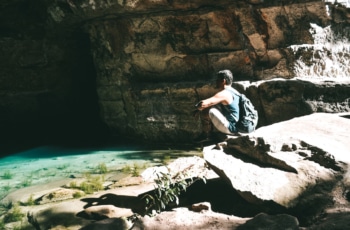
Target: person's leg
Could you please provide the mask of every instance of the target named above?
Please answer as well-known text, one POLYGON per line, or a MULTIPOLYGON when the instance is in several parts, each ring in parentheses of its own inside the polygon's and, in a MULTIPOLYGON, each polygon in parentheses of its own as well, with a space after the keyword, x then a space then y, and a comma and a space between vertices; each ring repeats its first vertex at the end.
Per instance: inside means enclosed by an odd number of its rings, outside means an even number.
POLYGON ((209 117, 211 121, 217 130, 223 133, 228 134, 233 134, 229 131, 228 126, 229 128, 229 123, 225 116, 216 108, 211 108, 209 111, 209 117))
POLYGON ((204 109, 200 114, 202 129, 203 132, 208 134, 212 131, 212 127, 211 120, 209 116, 209 109, 204 109))
POLYGON ((209 117, 209 109, 204 109, 204 110, 196 112, 196 116, 194 117, 200 118, 202 130, 202 133, 198 136, 193 139, 194 142, 198 143, 205 142, 210 140, 210 134, 212 130, 212 125, 211 121, 209 117))

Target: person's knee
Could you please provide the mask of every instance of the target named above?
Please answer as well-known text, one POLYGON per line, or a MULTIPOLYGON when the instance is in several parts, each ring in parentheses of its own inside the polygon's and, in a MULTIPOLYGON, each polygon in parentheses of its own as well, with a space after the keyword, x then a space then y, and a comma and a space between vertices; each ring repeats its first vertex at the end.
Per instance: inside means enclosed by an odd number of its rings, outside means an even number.
POLYGON ((216 114, 218 111, 216 108, 211 108, 209 111, 209 116, 212 121, 213 117, 217 117, 216 114))

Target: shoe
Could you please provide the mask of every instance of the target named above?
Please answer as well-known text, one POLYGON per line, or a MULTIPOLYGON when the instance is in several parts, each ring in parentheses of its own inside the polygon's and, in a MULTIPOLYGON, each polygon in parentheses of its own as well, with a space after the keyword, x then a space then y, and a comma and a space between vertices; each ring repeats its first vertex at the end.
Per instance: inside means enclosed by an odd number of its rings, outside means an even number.
POLYGON ((210 135, 208 133, 204 133, 204 132, 202 133, 197 137, 193 139, 193 142, 196 143, 202 143, 206 142, 211 141, 210 135))

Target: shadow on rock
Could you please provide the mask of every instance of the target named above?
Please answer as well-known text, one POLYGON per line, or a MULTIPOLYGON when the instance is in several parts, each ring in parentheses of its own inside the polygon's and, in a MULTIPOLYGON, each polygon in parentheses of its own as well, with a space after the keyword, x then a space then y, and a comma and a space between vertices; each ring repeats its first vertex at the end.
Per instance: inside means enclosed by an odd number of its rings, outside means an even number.
MULTIPOLYGON (((145 209, 145 207, 144 203, 141 199, 140 197, 130 196, 111 194, 113 193, 107 193, 109 194, 105 194, 98 198, 85 198, 81 200, 87 203, 84 207, 84 209, 86 209, 94 206, 111 205, 121 208, 130 209, 135 213, 143 213, 145 209)), ((84 218, 89 218, 85 211, 84 211, 77 213, 77 216, 84 218)))

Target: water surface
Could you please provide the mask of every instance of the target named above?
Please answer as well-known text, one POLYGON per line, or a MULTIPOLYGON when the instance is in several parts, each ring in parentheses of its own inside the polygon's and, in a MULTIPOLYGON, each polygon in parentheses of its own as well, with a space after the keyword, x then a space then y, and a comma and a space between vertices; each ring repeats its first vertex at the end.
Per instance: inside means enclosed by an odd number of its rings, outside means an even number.
POLYGON ((141 147, 117 146, 107 146, 95 148, 51 146, 49 145, 37 147, 22 151, 0 158, 0 199, 4 198, 8 193, 31 186, 49 183, 56 180, 61 180, 67 178, 75 178, 87 173, 94 174, 98 174, 101 166, 106 167, 110 175, 111 174, 125 173, 124 168, 137 168, 140 173, 147 167, 164 164, 165 160, 170 161, 179 157, 201 155, 200 151, 193 150, 155 149, 144 149, 141 147))

